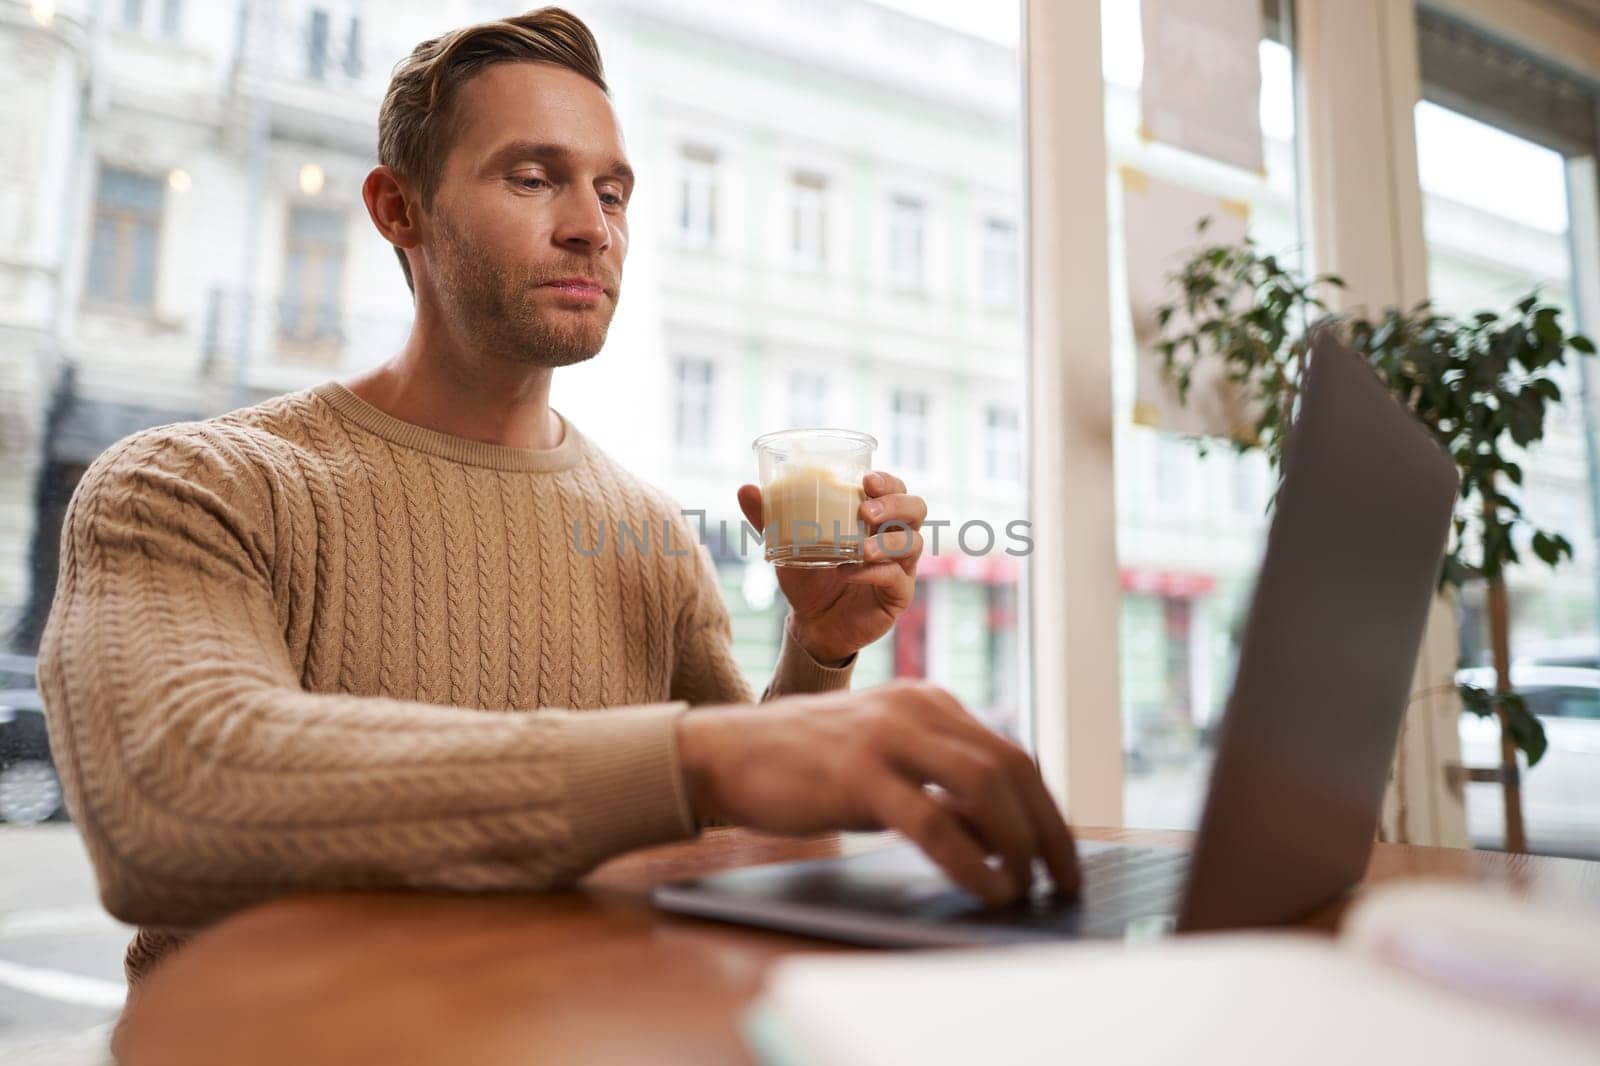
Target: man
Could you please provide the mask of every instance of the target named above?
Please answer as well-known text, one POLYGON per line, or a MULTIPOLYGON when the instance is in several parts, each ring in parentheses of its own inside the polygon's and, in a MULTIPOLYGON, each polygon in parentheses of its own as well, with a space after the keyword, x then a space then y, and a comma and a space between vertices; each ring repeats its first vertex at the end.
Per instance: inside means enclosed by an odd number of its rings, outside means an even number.
MULTIPOLYGON (((110 912, 143 927, 128 951, 131 982, 192 930, 246 904, 295 890, 352 888, 539 889, 567 883, 622 850, 692 837, 709 820, 783 833, 894 827, 918 842, 959 884, 996 903, 1027 891, 1036 855, 1065 890, 1076 884, 1070 836, 1026 754, 976 723, 948 694, 921 683, 845 692, 855 651, 886 633, 911 600, 925 504, 888 473, 867 476, 862 517, 873 533, 862 565, 780 573, 791 611, 777 668, 758 708, 731 658, 729 621, 708 558, 670 500, 626 473, 547 404, 554 369, 597 354, 619 297, 633 179, 592 36, 570 13, 549 8, 425 41, 397 69, 380 113, 379 160, 362 188, 373 225, 395 246, 416 304, 412 333, 401 351, 376 369, 201 422, 147 430, 115 445, 84 475, 65 520, 59 588, 40 651, 40 678, 65 783, 110 912), (572 531, 598 528, 672 528, 674 551, 579 551, 572 531)), ((760 490, 738 490, 745 516, 760 525, 760 490)))

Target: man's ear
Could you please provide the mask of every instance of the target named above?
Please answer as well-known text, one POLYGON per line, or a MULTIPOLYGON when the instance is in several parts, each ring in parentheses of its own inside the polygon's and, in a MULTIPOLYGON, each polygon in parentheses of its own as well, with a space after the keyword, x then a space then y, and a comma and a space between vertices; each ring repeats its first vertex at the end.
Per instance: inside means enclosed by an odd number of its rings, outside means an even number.
POLYGON ((363 198, 372 221, 382 236, 398 249, 415 248, 421 244, 420 207, 413 186, 386 165, 378 165, 369 172, 362 186, 363 198))

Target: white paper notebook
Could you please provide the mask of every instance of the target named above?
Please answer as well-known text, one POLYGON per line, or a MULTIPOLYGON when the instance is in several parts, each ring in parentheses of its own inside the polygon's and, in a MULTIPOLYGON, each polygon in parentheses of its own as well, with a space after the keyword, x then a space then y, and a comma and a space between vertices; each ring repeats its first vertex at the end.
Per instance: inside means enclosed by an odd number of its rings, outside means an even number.
POLYGON ((1475 889, 1415 883, 1374 893, 1355 910, 1338 940, 1301 933, 1256 933, 1198 936, 1130 947, 1088 943, 1016 948, 798 958, 777 965, 748 1028, 759 1055, 775 1066, 885 1066, 948 1063, 1110 1063, 1344 1066, 1388 1064, 1591 1066, 1600 1065, 1600 913, 1551 909, 1475 889))

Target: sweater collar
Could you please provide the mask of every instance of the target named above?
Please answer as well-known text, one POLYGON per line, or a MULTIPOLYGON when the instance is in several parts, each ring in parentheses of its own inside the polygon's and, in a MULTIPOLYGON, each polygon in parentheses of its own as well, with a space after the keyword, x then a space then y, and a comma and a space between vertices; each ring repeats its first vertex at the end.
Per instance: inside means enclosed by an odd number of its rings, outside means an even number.
POLYGON ((338 381, 329 381, 312 388, 312 393, 328 403, 342 417, 369 432, 402 447, 459 463, 508 471, 555 472, 571 468, 578 463, 584 453, 584 440, 574 425, 558 412, 563 428, 562 442, 553 449, 539 450, 517 448, 476 441, 447 434, 394 418, 361 398, 338 381))

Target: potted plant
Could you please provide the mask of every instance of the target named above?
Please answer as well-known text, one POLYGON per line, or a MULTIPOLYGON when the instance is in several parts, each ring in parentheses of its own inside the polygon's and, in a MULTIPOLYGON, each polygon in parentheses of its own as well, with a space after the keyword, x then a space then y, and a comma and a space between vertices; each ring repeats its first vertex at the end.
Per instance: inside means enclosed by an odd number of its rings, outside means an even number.
POLYGON ((1518 458, 1522 450, 1542 439, 1549 406, 1563 401, 1556 375, 1571 353, 1593 355, 1591 340, 1563 329, 1560 310, 1533 292, 1505 312, 1484 311, 1464 317, 1440 313, 1425 301, 1408 310, 1390 308, 1374 319, 1356 315, 1333 315, 1322 294, 1344 286, 1340 277, 1325 274, 1306 281, 1247 238, 1229 245, 1204 242, 1209 219, 1199 222, 1200 246, 1169 279, 1175 299, 1156 311, 1163 371, 1186 403, 1197 366, 1220 359, 1226 381, 1240 392, 1253 418, 1235 444, 1239 450, 1262 449, 1276 469, 1307 358, 1308 340, 1314 328, 1335 328, 1456 460, 1462 480, 1452 532, 1439 579, 1441 589, 1483 581, 1497 684, 1492 692, 1469 685, 1458 686, 1465 710, 1498 717, 1502 728, 1501 766, 1473 778, 1499 780, 1505 793, 1507 850, 1525 851, 1516 751, 1523 751, 1531 768, 1547 747, 1542 727, 1511 686, 1505 571, 1526 549, 1553 568, 1572 555, 1572 544, 1557 531, 1537 528, 1524 516, 1519 497, 1524 475, 1518 458))

